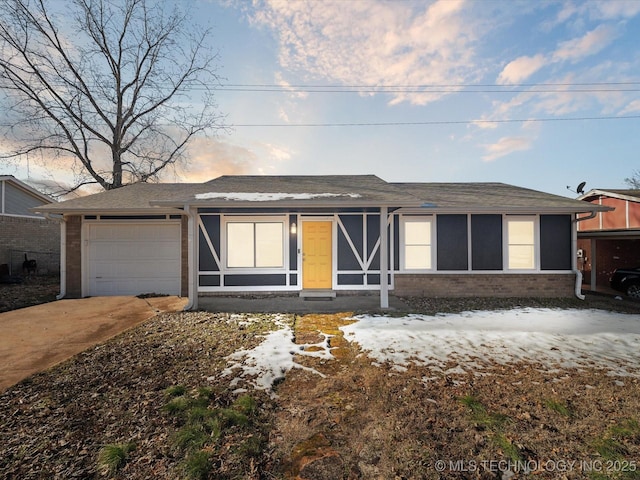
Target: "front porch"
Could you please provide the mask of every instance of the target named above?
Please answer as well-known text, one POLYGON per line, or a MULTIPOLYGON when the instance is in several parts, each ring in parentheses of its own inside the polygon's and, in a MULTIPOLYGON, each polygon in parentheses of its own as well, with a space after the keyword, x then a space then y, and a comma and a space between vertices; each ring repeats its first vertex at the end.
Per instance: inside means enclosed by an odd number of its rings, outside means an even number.
POLYGON ((297 314, 318 313, 335 313, 344 312, 371 313, 410 312, 410 307, 399 298, 393 295, 389 295, 389 308, 381 308, 379 292, 368 294, 360 292, 356 295, 339 294, 334 297, 302 297, 297 293, 286 294, 252 295, 231 296, 223 295, 199 296, 198 301, 198 309, 209 311, 236 313, 293 313, 297 314))

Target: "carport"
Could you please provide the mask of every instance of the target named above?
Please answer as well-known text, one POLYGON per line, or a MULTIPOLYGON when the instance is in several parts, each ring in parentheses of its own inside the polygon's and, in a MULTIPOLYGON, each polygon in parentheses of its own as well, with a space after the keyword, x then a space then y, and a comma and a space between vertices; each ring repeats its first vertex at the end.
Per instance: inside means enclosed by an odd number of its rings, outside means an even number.
POLYGON ((612 208, 612 210, 598 213, 592 218, 578 223, 578 267, 583 273, 583 283, 592 291, 609 291, 609 279, 616 268, 640 266, 640 190, 604 190, 594 189, 578 198, 588 202, 612 208))

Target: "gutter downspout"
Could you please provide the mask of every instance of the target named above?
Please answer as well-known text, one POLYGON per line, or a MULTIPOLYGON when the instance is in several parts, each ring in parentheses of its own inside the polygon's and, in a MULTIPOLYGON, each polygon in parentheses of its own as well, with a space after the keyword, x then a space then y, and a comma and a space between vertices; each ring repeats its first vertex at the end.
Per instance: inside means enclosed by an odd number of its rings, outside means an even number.
POLYGON ((577 223, 583 221, 595 218, 598 213, 597 211, 592 211, 589 215, 582 217, 577 217, 573 220, 576 224, 576 228, 572 232, 572 247, 574 254, 572 260, 573 272, 576 276, 575 291, 575 295, 578 299, 583 300, 586 298, 584 294, 582 294, 582 282, 583 276, 581 271, 577 269, 577 263, 576 256, 575 252, 577 252, 577 223))
POLYGON ((54 217, 49 213, 45 213, 44 215, 48 220, 57 221, 60 223, 60 291, 58 295, 56 295, 56 300, 62 300, 66 295, 66 224, 67 220, 63 215, 54 217))
POLYGON ((187 259, 188 273, 188 301, 183 310, 185 311, 198 309, 198 300, 195 281, 196 269, 195 270, 196 261, 194 235, 194 229, 195 221, 193 213, 190 212, 190 208, 188 204, 184 204, 184 211, 188 219, 187 233, 188 251, 187 259))

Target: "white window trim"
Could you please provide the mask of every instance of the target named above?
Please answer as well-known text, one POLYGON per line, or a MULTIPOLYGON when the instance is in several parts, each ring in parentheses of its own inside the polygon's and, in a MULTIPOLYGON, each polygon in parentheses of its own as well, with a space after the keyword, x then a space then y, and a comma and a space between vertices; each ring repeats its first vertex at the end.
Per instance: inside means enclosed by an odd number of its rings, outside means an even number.
POLYGON ((400 215, 400 227, 399 238, 400 246, 399 250, 400 262, 400 273, 431 273, 436 271, 437 234, 435 218, 433 215, 400 215), (405 266, 405 251, 406 247, 405 234, 405 226, 408 221, 414 221, 417 220, 424 221, 430 224, 431 241, 430 246, 430 268, 412 269, 407 269, 405 266))
POLYGON ((529 215, 505 214, 503 217, 503 273, 525 273, 540 272, 540 219, 539 215, 529 215), (534 254, 534 263, 533 268, 509 268, 509 219, 528 220, 533 222, 534 234, 533 242, 534 254))
POLYGON ((241 274, 245 273, 250 274, 261 273, 259 274, 278 273, 289 271, 289 259, 287 247, 289 243, 287 242, 288 228, 288 216, 283 216, 229 216, 223 215, 221 218, 221 239, 220 237, 222 255, 220 259, 221 263, 221 269, 220 274, 241 274), (228 252, 227 225, 230 223, 280 223, 282 226, 283 239, 282 250, 283 262, 282 266, 274 267, 228 267, 228 252))

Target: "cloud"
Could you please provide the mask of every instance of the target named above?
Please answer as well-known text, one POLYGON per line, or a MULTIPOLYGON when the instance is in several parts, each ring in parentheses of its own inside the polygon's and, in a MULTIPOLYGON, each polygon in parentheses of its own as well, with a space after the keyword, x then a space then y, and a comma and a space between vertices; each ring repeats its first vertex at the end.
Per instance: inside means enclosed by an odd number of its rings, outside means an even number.
POLYGON ((593 30, 578 38, 572 39, 561 43, 557 49, 552 55, 553 60, 556 62, 570 61, 574 62, 586 57, 597 53, 610 44, 618 35, 616 29, 609 25, 600 25, 593 30))
POLYGON ((249 149, 221 141, 217 139, 197 138, 190 143, 188 150, 186 162, 176 167, 175 172, 176 178, 170 179, 171 174, 167 172, 163 176, 163 180, 171 181, 204 182, 222 175, 244 174, 252 170, 252 168, 258 161, 257 155, 249 149))
POLYGON ((497 82, 501 84, 516 84, 525 80, 545 66, 565 62, 576 62, 588 56, 596 54, 608 46, 618 35, 617 30, 609 25, 600 25, 582 36, 560 43, 554 52, 547 56, 541 53, 531 56, 522 56, 508 63, 498 76, 497 82))
POLYGON ((625 108, 621 110, 620 115, 630 114, 632 113, 636 113, 636 114, 640 112, 640 100, 634 100, 629 103, 629 104, 625 106, 625 108))
POLYGON ((533 143, 533 139, 528 137, 518 136, 514 136, 510 137, 503 137, 493 144, 482 145, 487 153, 481 158, 486 162, 490 162, 510 154, 517 151, 522 151, 530 149, 533 143))
POLYGON ((521 82, 528 78, 545 65, 546 61, 545 56, 541 54, 538 54, 532 57, 526 56, 519 57, 506 65, 498 77, 498 83, 503 84, 513 84, 521 82))
MULTIPOLYGON (((464 83, 478 74, 473 61, 474 27, 471 20, 465 18, 464 0, 440 0, 426 6, 421 3, 338 1, 334 2, 261 0, 257 2, 251 16, 253 23, 271 29, 277 36, 279 43, 279 64, 289 74, 307 78, 320 79, 345 85, 423 85, 464 83)), ((417 93, 391 93, 391 103, 406 102, 423 105, 441 98, 443 93, 429 93, 427 88, 417 93)))

